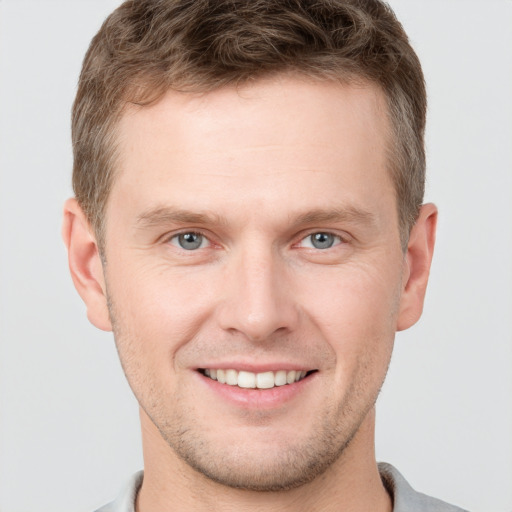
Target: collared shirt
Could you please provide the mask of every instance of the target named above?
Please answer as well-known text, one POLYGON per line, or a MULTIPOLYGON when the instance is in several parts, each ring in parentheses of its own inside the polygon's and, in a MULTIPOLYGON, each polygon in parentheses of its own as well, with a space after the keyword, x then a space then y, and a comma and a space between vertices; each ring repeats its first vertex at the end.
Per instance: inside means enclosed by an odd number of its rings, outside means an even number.
MULTIPOLYGON (((454 506, 416 491, 411 487, 405 479, 391 464, 379 463, 379 471, 383 482, 386 488, 393 500, 393 512, 468 512, 463 509, 454 506)), ((133 475, 124 490, 115 501, 97 510, 96 512, 135 512, 135 500, 143 479, 143 470, 133 475)))

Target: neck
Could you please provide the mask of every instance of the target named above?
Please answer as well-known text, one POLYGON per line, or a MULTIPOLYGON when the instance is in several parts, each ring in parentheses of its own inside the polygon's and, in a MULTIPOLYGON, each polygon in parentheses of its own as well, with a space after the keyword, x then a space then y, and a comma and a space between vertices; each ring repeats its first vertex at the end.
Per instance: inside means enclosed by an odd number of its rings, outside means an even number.
POLYGON ((143 483, 136 500, 136 512, 164 512, 173 510, 203 512, 219 511, 228 512, 234 511, 299 512, 350 510, 356 512, 371 510, 378 512, 392 512, 391 500, 382 483, 375 459, 374 436, 375 413, 373 409, 366 417, 355 436, 339 458, 321 475, 311 482, 291 490, 275 492, 256 492, 230 488, 212 481, 190 467, 171 450, 149 418, 141 411, 145 471, 143 483))

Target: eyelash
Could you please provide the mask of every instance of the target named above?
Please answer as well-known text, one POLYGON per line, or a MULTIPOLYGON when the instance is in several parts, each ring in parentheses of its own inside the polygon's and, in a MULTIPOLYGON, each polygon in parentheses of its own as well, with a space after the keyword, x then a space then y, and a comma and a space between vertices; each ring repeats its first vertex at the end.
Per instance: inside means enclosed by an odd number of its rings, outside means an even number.
MULTIPOLYGON (((312 247, 307 247, 305 248, 322 251, 335 247, 345 242, 340 235, 326 231, 315 231, 311 232, 302 238, 297 245, 301 244, 310 239, 312 247), (320 235, 332 237, 332 242, 329 246, 321 248, 319 247, 314 247, 313 236, 320 235)), ((322 242, 323 241, 317 240, 321 245, 322 242)))
POLYGON ((210 245, 212 245, 212 241, 203 233, 199 231, 193 230, 188 231, 184 231, 177 233, 173 235, 167 239, 167 243, 169 243, 179 249, 189 252, 194 252, 194 250, 201 249, 205 241, 210 245), (187 249, 183 247, 179 244, 179 237, 183 236, 186 235, 195 235, 203 238, 199 247, 192 249, 187 249), (176 243, 172 243, 175 239, 176 243))
MULTIPOLYGON (((206 241, 210 246, 214 244, 206 234, 198 230, 190 230, 188 231, 184 231, 174 234, 170 237, 168 237, 166 241, 178 249, 188 252, 194 252, 199 249, 206 248, 203 246, 206 241), (203 238, 202 239, 199 246, 187 249, 180 244, 179 237, 180 237, 186 235, 195 235, 203 238)), ((332 244, 325 248, 314 247, 314 243, 311 242, 312 247, 304 247, 305 249, 323 251, 327 250, 347 242, 343 237, 329 231, 311 231, 300 238, 299 242, 292 245, 296 247, 301 245, 300 244, 309 239, 315 235, 322 235, 334 238, 332 244)))

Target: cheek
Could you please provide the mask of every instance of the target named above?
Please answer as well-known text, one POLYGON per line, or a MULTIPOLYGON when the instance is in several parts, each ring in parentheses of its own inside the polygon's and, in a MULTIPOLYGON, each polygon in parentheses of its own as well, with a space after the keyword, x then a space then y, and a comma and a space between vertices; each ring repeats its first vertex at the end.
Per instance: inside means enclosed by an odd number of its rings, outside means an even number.
POLYGON ((303 282, 302 290, 298 293, 304 306, 316 320, 319 327, 338 329, 348 332, 352 331, 359 332, 362 336, 373 329, 392 328, 397 315, 401 287, 399 267, 395 265, 392 270, 384 265, 349 265, 323 270, 316 275, 312 273, 303 275, 299 282, 303 282))
POLYGON ((154 266, 133 266, 129 268, 118 265, 114 274, 108 276, 108 286, 109 298, 114 310, 116 329, 120 337, 130 338, 139 345, 138 349, 147 358, 151 358, 158 362, 159 358, 164 357, 168 360, 183 345, 190 341, 210 317, 215 307, 215 295, 214 275, 203 270, 190 268, 180 269, 171 269, 168 265, 154 266))
POLYGON ((378 267, 367 268, 361 267, 341 268, 320 280, 315 280, 316 292, 310 289, 302 294, 304 298, 304 308, 312 322, 329 344, 335 355, 338 378, 344 381, 350 380, 350 375, 367 366, 381 366, 384 373, 388 364, 394 340, 400 293, 400 280, 398 272, 390 272, 386 275, 381 268, 378 272, 378 267), (322 282, 321 292, 318 286, 318 282, 322 282))

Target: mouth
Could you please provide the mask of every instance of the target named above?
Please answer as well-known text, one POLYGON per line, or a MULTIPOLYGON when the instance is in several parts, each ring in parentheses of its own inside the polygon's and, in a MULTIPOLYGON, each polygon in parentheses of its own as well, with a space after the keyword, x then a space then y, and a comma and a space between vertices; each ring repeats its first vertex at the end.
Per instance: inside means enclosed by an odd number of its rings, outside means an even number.
POLYGON ((201 368, 197 370, 203 375, 208 378, 230 386, 235 386, 244 389, 271 389, 275 387, 290 385, 305 379, 318 370, 287 370, 269 371, 258 373, 233 369, 223 369, 201 368))

